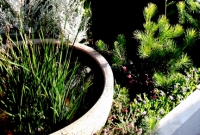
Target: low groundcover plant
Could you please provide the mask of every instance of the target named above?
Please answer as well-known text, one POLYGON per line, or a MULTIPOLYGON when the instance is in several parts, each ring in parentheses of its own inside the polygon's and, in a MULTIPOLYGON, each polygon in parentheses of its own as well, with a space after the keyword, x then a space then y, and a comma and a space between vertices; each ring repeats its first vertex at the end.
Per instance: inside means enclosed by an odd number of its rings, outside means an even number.
POLYGON ((170 112, 173 108, 179 104, 191 94, 196 88, 200 75, 200 69, 192 68, 187 72, 186 81, 182 86, 180 83, 176 83, 171 91, 170 95, 161 90, 155 88, 152 92, 152 96, 150 99, 146 93, 137 94, 135 99, 130 99, 129 91, 126 87, 122 87, 118 84, 115 85, 115 93, 111 111, 107 120, 106 124, 98 134, 102 134, 106 135, 110 134, 115 135, 113 134, 126 135, 147 135, 156 134, 155 130, 160 119, 161 119, 170 112))

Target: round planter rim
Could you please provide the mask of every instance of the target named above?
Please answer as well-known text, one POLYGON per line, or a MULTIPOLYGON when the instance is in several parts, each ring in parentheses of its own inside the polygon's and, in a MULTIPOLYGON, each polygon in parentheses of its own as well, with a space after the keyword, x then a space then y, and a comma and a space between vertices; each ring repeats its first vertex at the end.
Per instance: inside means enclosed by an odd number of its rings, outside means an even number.
MULTIPOLYGON (((92 135, 102 128, 105 124, 111 109, 113 97, 114 85, 114 80, 113 73, 110 66, 104 57, 92 48, 80 43, 73 43, 75 44, 70 43, 69 45, 74 47, 76 49, 81 51, 85 53, 94 59, 100 67, 102 71, 104 78, 104 88, 102 93, 100 97, 96 103, 94 104, 92 108, 81 117, 75 121, 63 128, 57 131, 50 134, 51 135, 92 135)), ((29 40, 35 44, 47 43, 60 44, 60 40, 52 39, 42 39, 44 40, 36 39, 32 39, 34 40, 29 40)), ((18 40, 17 45, 19 45, 23 44, 23 42, 18 40)), ((65 44, 68 42, 62 42, 65 44)), ((6 49, 9 46, 5 46, 6 49)))

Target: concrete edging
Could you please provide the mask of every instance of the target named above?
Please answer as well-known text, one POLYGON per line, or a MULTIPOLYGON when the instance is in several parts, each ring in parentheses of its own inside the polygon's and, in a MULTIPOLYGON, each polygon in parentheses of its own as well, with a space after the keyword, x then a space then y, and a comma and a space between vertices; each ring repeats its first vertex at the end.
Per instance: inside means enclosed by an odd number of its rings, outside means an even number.
POLYGON ((155 133, 159 135, 200 135, 200 85, 198 85, 196 90, 191 94, 183 101, 171 111, 163 118, 160 121, 157 128, 156 129, 155 133))

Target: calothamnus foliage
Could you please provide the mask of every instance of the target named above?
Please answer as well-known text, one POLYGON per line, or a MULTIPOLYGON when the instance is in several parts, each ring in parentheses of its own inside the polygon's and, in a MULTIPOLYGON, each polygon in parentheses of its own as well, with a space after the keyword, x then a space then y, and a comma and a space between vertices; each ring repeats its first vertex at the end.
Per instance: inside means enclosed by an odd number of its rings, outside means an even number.
MULTIPOLYGON (((185 81, 184 76, 184 70, 192 66, 192 61, 189 56, 185 53, 188 48, 193 45, 198 38, 198 31, 194 28, 190 27, 185 29, 181 24, 170 25, 169 20, 164 14, 160 16, 157 22, 151 20, 157 10, 156 4, 149 3, 147 7, 144 9, 144 13, 145 21, 144 25, 145 31, 135 31, 134 34, 135 38, 138 40, 139 44, 138 50, 139 56, 143 61, 145 63, 144 70, 152 70, 154 80, 157 87, 161 87, 167 89, 172 88, 173 84, 178 83, 176 82, 182 83, 185 81)), ((183 13, 185 14, 180 14, 180 17, 185 16, 187 12, 183 13)))
POLYGON ((183 26, 187 26, 191 27, 191 26, 196 28, 199 29, 199 24, 200 26, 199 19, 200 5, 198 1, 199 0, 192 0, 176 1, 171 0, 167 1, 166 9, 167 13, 166 14, 168 18, 172 17, 173 15, 179 18, 170 21, 176 22, 174 20, 179 23, 183 25, 183 26))
MULTIPOLYGON (((194 46, 199 37, 197 24, 198 24, 197 18, 193 14, 199 11, 200 4, 192 0, 187 0, 174 3, 169 3, 169 5, 167 6, 176 5, 179 19, 176 24, 171 24, 169 18, 165 15, 160 15, 156 23, 152 18, 153 18, 157 11, 157 6, 151 2, 144 10, 144 19, 145 17, 144 29, 143 31, 135 30, 134 35, 135 39, 139 42, 137 54, 139 55, 141 61, 141 65, 140 69, 146 73, 153 77, 155 86, 164 88, 166 90, 170 90, 175 83, 181 83, 185 82, 185 70, 189 69, 193 64, 192 60, 187 53, 188 49, 194 46)), ((119 35, 114 43, 114 49, 110 51, 108 46, 103 41, 99 40, 96 44, 98 49, 104 54, 108 54, 112 56, 112 66, 122 67, 128 62, 126 56, 126 44, 124 35, 119 35)))

